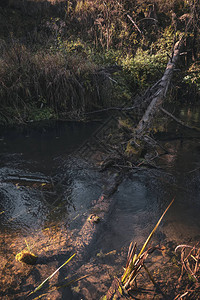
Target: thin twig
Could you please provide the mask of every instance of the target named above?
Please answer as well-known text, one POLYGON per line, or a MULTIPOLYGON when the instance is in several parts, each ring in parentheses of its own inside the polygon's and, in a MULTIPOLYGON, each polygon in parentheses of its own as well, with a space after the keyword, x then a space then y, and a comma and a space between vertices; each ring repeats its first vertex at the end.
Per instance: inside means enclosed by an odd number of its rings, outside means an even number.
POLYGON ((133 24, 140 34, 144 34, 142 32, 132 18, 129 14, 126 14, 129 19, 133 24))
POLYGON ((183 126, 189 129, 195 130, 199 132, 200 132, 200 128, 195 127, 191 126, 190 126, 186 124, 181 120, 177 118, 173 115, 163 108, 161 106, 160 110, 166 114, 178 123, 183 126))

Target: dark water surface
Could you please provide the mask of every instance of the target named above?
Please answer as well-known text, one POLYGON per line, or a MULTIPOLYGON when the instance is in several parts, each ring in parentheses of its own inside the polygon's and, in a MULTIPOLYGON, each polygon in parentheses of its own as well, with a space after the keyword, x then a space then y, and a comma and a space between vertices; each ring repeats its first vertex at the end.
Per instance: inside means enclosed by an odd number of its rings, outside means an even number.
MULTIPOLYGON (((142 244, 153 228, 157 221, 173 198, 175 198, 175 202, 168 212, 159 228, 157 235, 158 242, 167 242, 171 241, 176 245, 187 242, 193 244, 200 242, 200 139, 200 133, 185 128, 173 121, 168 124, 167 132, 158 134, 158 138, 162 146, 170 152, 169 154, 162 156, 156 162, 162 169, 154 169, 137 173, 124 181, 120 186, 118 191, 115 195, 116 201, 116 206, 106 230, 104 237, 100 238, 97 244, 97 248, 101 247, 105 251, 118 248, 129 244, 131 239, 142 244)), ((192 126, 200 127, 200 107, 189 108, 186 106, 179 109, 176 115, 186 123, 192 126)))
MULTIPOLYGON (((105 181, 104 175, 98 173, 96 169, 87 164, 77 153, 77 149, 90 137, 99 126, 99 122, 81 123, 63 123, 43 124, 26 128, 0 130, 0 138, 0 224, 2 241, 1 246, 1 256, 8 259, 7 253, 14 251, 12 259, 17 252, 26 245, 24 239, 28 237, 31 244, 33 239, 33 235, 41 229, 45 230, 58 225, 66 227, 75 232, 82 226, 82 216, 86 215, 92 204, 93 200, 98 199, 105 181)), ((171 152, 161 157, 157 162, 161 168, 141 171, 126 178, 120 186, 117 193, 113 197, 116 204, 108 222, 104 227, 94 246, 94 255, 99 252, 106 253, 113 250, 118 250, 129 245, 130 241, 134 240, 142 244, 171 200, 175 197, 175 202, 168 212, 155 237, 156 242, 171 241, 176 245, 187 242, 195 243, 200 240, 200 135, 194 131, 181 128, 172 122, 168 128, 168 132, 159 135, 160 143, 171 152)), ((191 124, 199 127, 199 107, 191 109, 185 108, 180 111, 180 117, 191 124)), ((11 296, 4 299, 15 299, 11 296)), ((5 258, 4 269, 7 263, 5 258)), ((13 282, 10 278, 10 286, 13 282)), ((57 253, 61 250, 57 249, 57 253)))
MULTIPOLYGON (((31 228, 42 225, 48 216, 54 202, 56 201, 55 206, 65 201, 64 209, 66 214, 70 210, 75 208, 79 210, 83 205, 85 209, 93 196, 99 192, 98 185, 92 185, 90 180, 91 176, 96 182, 96 171, 94 175, 92 170, 87 170, 85 166, 81 166, 81 158, 74 158, 76 151, 92 134, 99 125, 98 123, 78 123, 70 122, 66 123, 60 122, 48 123, 23 128, 2 130, 0 144, 0 161, 1 167, 0 171, 1 187, 0 191, 1 195, 0 212, 4 212, 1 216, 1 225, 7 229, 12 228, 12 230, 22 230, 31 228), (56 189, 50 186, 52 181, 56 189), (72 203, 74 208, 72 209, 72 203)), ((59 220, 63 219, 59 217, 59 220)))

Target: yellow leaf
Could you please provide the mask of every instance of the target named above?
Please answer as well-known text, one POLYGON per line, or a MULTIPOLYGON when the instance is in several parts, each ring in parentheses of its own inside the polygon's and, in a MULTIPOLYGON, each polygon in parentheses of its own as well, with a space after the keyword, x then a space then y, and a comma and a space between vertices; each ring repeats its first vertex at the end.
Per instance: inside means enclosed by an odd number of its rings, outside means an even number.
POLYGON ((123 292, 121 286, 119 284, 118 290, 121 295, 122 295, 123 292))

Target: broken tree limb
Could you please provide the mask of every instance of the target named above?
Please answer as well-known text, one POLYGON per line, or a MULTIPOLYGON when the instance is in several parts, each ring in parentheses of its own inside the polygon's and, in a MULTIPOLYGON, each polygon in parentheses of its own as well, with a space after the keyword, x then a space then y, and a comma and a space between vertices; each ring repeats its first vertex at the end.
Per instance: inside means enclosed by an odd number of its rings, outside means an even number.
POLYGON ((135 22, 134 22, 132 18, 128 13, 127 16, 129 19, 133 24, 140 34, 142 34, 141 30, 139 28, 135 22))
POLYGON ((162 107, 159 109, 163 112, 179 124, 189 129, 195 130, 199 132, 200 132, 200 128, 194 127, 195 126, 190 126, 186 124, 181 120, 177 118, 173 115, 163 108, 162 107))

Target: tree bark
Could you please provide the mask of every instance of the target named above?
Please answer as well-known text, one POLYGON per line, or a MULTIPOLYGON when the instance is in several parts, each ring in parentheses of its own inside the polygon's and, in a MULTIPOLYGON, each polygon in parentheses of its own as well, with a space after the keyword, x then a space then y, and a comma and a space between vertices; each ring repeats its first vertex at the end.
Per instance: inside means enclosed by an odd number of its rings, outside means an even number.
MULTIPOLYGON (((178 42, 175 43, 173 51, 172 56, 168 62, 164 73, 161 79, 155 87, 155 91, 151 97, 152 99, 145 112, 138 124, 135 131, 134 131, 133 135, 140 138, 145 136, 146 132, 149 128, 156 114, 159 110, 166 96, 176 66, 180 55, 180 51, 182 47, 188 30, 191 24, 193 18, 191 17, 186 26, 185 32, 181 36, 178 42)), ((110 288, 108 292, 104 298, 102 298, 106 300, 115 299, 119 300, 126 299, 126 296, 121 286, 121 280, 117 280, 115 278, 112 283, 110 288), (122 293, 118 292, 122 290, 122 293)))
POLYGON ((152 100, 146 110, 143 116, 139 122, 135 131, 136 136, 142 136, 149 127, 155 115, 162 104, 165 98, 169 88, 175 68, 177 64, 180 55, 180 51, 183 45, 185 37, 190 26, 192 21, 192 17, 191 17, 186 26, 185 33, 182 34, 178 42, 176 42, 172 53, 172 57, 169 61, 167 65, 164 73, 159 83, 155 92, 152 100))

